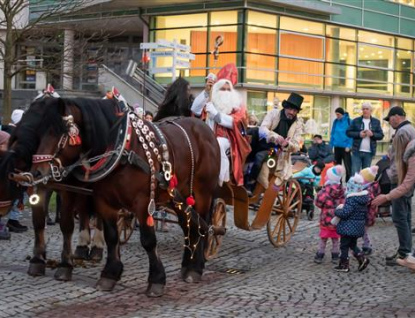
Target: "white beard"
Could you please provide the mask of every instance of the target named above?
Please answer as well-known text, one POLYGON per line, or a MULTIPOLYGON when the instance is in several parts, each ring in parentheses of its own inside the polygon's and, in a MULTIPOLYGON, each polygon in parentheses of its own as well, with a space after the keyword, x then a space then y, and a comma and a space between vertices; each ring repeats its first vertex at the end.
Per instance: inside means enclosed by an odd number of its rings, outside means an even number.
POLYGON ((223 113, 227 115, 231 114, 233 110, 241 109, 240 108, 241 101, 239 95, 236 91, 222 91, 218 90, 220 91, 215 92, 212 97, 212 101, 217 110, 221 113, 223 113))

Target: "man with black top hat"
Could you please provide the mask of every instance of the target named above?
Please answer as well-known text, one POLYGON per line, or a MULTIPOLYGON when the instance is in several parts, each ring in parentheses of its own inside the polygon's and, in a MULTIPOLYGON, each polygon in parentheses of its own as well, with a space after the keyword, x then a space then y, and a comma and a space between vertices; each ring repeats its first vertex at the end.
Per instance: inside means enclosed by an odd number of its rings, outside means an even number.
POLYGON ((333 123, 331 131, 330 140, 330 146, 334 148, 334 160, 337 165, 341 165, 344 163, 346 174, 346 182, 348 181, 351 175, 351 151, 353 140, 347 136, 346 132, 349 127, 351 123, 351 120, 348 113, 343 110, 345 109, 338 107, 335 111, 336 118, 333 123))
POLYGON ((397 264, 410 267, 414 265, 415 259, 411 257, 412 251, 411 218, 411 204, 413 193, 413 185, 406 193, 395 195, 397 191, 394 191, 403 181, 408 170, 408 168, 404 160, 408 155, 405 151, 410 141, 415 140, 415 129, 406 118, 406 114, 403 108, 396 106, 391 108, 385 119, 395 131, 391 147, 388 154, 390 161, 390 167, 387 171, 391 184, 391 193, 385 196, 381 195, 374 200, 374 205, 381 205, 387 197, 393 195, 390 199, 392 204, 392 219, 397 230, 399 242, 399 247, 397 251, 394 255, 386 257, 386 265, 392 266, 397 264))
POLYGON ((277 159, 276 166, 276 186, 280 185, 291 176, 292 172, 291 166, 291 153, 300 151, 301 134, 303 133, 303 120, 297 116, 302 106, 303 96, 292 92, 288 99, 282 102, 283 110, 275 109, 268 112, 263 121, 259 129, 259 136, 260 140, 257 153, 255 157, 255 161, 250 173, 250 178, 251 182, 257 180, 266 188, 268 187, 268 177, 269 171, 267 165, 263 164, 268 155, 270 149, 277 149, 281 151, 277 159))

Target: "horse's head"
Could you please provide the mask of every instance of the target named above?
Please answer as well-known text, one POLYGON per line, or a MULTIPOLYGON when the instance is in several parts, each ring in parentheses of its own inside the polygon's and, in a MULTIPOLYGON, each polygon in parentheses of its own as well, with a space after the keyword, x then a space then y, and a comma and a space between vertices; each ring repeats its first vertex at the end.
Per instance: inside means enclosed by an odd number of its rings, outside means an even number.
MULTIPOLYGON (((70 142, 71 129, 74 124, 73 116, 68 115, 68 110, 63 99, 47 98, 34 101, 31 105, 14 132, 10 140, 10 146, 6 160, 0 165, 5 167, 4 171, 11 180, 27 186, 32 186, 42 182, 46 182, 50 176, 50 170, 56 166, 61 167, 61 159, 57 159, 58 154, 66 150, 66 144, 70 142)), ((75 155, 79 155, 80 147, 77 147, 78 153, 75 155)), ((70 149, 70 154, 75 149, 70 149)), ((68 155, 68 160, 72 159, 68 155)))
POLYGON ((36 184, 42 182, 47 183, 49 179, 56 181, 60 181, 65 175, 65 168, 71 165, 80 157, 82 149, 82 143, 81 134, 79 129, 79 125, 82 121, 82 116, 77 108, 72 106, 61 99, 55 99, 52 107, 56 109, 53 111, 55 120, 61 124, 45 130, 39 137, 39 144, 35 154, 32 157, 32 165, 30 173, 26 175, 32 183, 36 184))

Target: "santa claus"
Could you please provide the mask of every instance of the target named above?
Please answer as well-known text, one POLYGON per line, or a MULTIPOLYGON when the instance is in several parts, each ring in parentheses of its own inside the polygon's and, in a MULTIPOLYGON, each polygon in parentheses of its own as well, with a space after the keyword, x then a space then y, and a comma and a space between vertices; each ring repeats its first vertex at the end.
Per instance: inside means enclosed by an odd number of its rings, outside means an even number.
POLYGON ((221 150, 221 163, 219 181, 220 186, 224 182, 230 181, 230 164, 227 153, 230 149, 232 163, 233 179, 237 185, 243 185, 243 165, 247 156, 251 150, 249 143, 243 134, 244 130, 244 125, 246 118, 246 107, 242 104, 240 94, 234 89, 231 81, 227 79, 221 79, 212 86, 212 96, 211 101, 206 104, 206 109, 207 115, 206 122, 212 129, 215 133, 221 150))

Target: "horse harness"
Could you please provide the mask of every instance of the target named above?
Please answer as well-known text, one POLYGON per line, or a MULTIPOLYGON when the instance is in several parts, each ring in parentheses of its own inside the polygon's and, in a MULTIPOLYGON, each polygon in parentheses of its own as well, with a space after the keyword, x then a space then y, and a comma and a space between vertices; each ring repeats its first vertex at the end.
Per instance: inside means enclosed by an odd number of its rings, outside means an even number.
MULTIPOLYGON (((101 180, 114 170, 120 164, 124 164, 128 163, 137 167, 150 174, 150 202, 148 208, 149 215, 153 215, 156 208, 155 202, 156 180, 158 181, 161 188, 166 189, 173 175, 172 165, 169 159, 169 152, 165 136, 156 124, 143 121, 138 115, 131 111, 123 112, 122 124, 117 135, 117 139, 112 150, 108 150, 103 154, 87 159, 88 153, 83 154, 74 164, 64 167, 58 157, 59 153, 66 147, 69 140, 69 145, 72 146, 81 144, 79 133, 79 129, 74 122, 73 115, 64 116, 63 118, 68 128, 68 132, 63 134, 60 139, 53 155, 43 154, 39 154, 33 155, 32 163, 41 163, 45 162, 49 163, 51 174, 35 181, 33 177, 30 173, 21 173, 30 181, 21 183, 26 186, 35 186, 41 183, 45 184, 51 179, 56 182, 60 182, 72 172, 76 178, 80 181, 89 183, 101 180), (146 162, 130 147, 133 129, 137 137, 138 141, 144 151, 146 162), (152 152, 161 166, 161 171, 156 171, 155 163, 152 157, 152 152), (82 167, 84 172, 80 169, 74 169, 78 167, 82 167)), ((193 193, 193 183, 195 166, 193 148, 189 136, 183 127, 173 119, 164 121, 179 128, 184 134, 190 149, 191 161, 190 195, 193 193)), ((179 193, 168 192, 173 197, 181 197, 179 193)))

